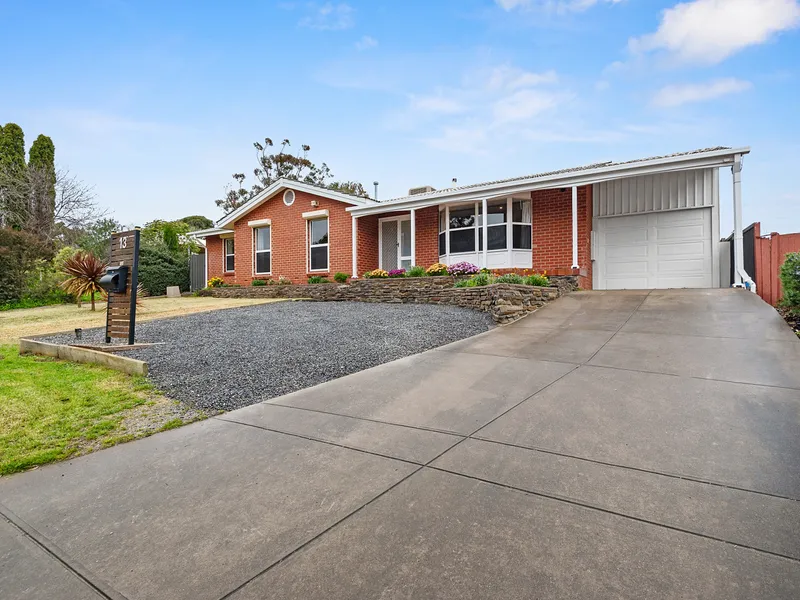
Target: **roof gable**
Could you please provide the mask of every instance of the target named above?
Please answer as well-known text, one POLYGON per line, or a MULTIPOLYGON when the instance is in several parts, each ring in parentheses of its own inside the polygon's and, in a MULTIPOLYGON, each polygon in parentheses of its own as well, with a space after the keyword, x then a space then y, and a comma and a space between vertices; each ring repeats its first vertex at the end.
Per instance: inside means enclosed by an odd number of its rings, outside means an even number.
POLYGON ((282 191, 288 189, 305 192, 353 206, 360 207, 379 204, 371 199, 361 198, 303 182, 283 178, 274 182, 269 186, 254 196, 243 205, 219 219, 216 224, 218 228, 226 228, 256 208, 282 191))

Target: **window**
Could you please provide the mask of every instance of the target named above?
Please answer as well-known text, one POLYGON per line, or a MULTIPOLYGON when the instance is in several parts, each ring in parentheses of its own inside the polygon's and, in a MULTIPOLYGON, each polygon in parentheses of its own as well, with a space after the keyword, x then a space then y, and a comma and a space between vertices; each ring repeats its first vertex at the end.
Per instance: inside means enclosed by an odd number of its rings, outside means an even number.
POLYGON ((293 203, 295 199, 295 195, 294 191, 290 190, 286 190, 283 195, 283 201, 286 206, 291 206, 293 203))
POLYGON ((328 218, 309 220, 308 225, 309 253, 309 263, 311 271, 328 271, 329 253, 328 218))
MULTIPOLYGON (((508 208, 506 199, 490 201, 487 208, 488 213, 487 224, 488 250, 503 250, 507 249, 507 216, 508 208)), ((479 250, 483 250, 482 208, 479 204, 478 232, 479 236, 479 250)))
POLYGON ((224 246, 224 272, 234 272, 234 238, 227 238, 223 240, 224 246))
POLYGON ((475 232, 476 220, 476 207, 474 203, 467 206, 452 208, 449 211, 449 229, 450 253, 475 252, 476 236, 475 232))
POLYGON ((512 225, 513 249, 519 249, 528 250, 532 249, 532 209, 530 200, 513 200, 512 205, 512 225))
POLYGON ((439 255, 443 257, 446 253, 446 237, 447 233, 446 230, 447 226, 446 217, 446 210, 439 210, 439 233, 438 237, 439 255))
POLYGON ((255 250, 255 259, 254 261, 256 274, 269 274, 271 271, 271 227, 268 226, 254 229, 255 242, 254 246, 255 250))

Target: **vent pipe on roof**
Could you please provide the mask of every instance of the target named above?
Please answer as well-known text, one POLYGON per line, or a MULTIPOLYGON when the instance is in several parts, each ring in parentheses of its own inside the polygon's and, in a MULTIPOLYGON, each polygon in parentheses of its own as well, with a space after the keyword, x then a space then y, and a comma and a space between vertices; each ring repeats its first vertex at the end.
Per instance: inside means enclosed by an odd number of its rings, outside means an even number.
POLYGON ((378 181, 374 181, 373 183, 374 187, 374 199, 377 203, 378 199, 378 187, 379 183, 378 181))

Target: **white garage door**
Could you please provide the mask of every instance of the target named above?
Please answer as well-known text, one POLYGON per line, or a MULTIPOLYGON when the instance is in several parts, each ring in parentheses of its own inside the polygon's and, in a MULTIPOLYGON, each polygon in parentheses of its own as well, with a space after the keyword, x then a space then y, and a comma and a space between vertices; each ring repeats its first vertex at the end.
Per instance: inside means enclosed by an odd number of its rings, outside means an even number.
POLYGON ((712 208, 698 208, 693 209, 601 218, 594 220, 598 238, 598 254, 595 267, 598 271, 597 289, 634 289, 701 288, 712 287, 712 208))

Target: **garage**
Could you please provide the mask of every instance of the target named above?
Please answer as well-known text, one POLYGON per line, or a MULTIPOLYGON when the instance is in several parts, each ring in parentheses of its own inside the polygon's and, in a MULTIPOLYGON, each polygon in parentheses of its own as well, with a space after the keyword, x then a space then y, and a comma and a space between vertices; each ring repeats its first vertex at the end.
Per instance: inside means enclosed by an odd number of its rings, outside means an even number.
POLYGON ((718 265, 718 244, 714 241, 719 239, 717 171, 709 169, 608 181, 594 186, 593 252, 595 289, 719 288, 718 265))

